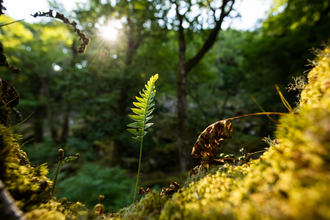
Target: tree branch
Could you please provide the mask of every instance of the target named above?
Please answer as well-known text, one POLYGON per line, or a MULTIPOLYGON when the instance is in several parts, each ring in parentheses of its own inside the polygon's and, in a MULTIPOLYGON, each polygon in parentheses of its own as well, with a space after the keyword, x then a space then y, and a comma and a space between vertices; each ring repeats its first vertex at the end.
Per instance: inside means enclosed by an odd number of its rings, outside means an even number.
POLYGON ((196 55, 188 61, 187 62, 185 66, 186 72, 187 73, 200 61, 208 50, 212 47, 216 40, 218 32, 221 30, 221 26, 223 21, 225 17, 229 15, 229 14, 232 10, 235 0, 224 0, 222 5, 221 8, 221 12, 219 20, 216 20, 216 24, 215 26, 209 35, 207 39, 199 51, 198 51, 196 55), (228 11, 225 11, 226 7, 229 2, 233 2, 232 3, 228 11))

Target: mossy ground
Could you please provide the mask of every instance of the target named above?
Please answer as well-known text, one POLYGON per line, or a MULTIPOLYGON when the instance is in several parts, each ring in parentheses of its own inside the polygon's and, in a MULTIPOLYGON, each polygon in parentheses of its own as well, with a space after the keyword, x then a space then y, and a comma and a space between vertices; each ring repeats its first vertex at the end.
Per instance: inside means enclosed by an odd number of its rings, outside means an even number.
MULTIPOLYGON (((158 219, 249 219, 253 220, 262 219, 330 219, 330 184, 330 62, 330 47, 319 53, 317 64, 308 75, 308 83, 301 92, 300 103, 296 110, 296 114, 289 113, 281 118, 276 133, 277 144, 273 144, 268 151, 263 154, 261 158, 240 166, 227 165, 210 167, 210 172, 200 171, 203 173, 197 175, 195 179, 191 178, 189 185, 166 202, 159 213, 158 219), (200 177, 206 174, 204 178, 200 177)), ((139 219, 147 219, 152 210, 148 213, 131 208, 129 215, 119 215, 126 219, 133 219, 134 214, 139 219)))
MULTIPOLYGON (((210 167, 208 171, 203 170, 197 177, 188 179, 186 187, 182 189, 171 198, 162 197, 156 192, 149 193, 136 204, 122 209, 115 214, 114 219, 247 219, 255 220, 262 219, 330 219, 330 111, 330 47, 319 53, 317 64, 308 75, 308 84, 304 88, 300 97, 300 103, 296 110, 296 114, 289 113, 281 118, 276 133, 277 142, 272 145, 268 151, 264 153, 260 159, 249 162, 241 166, 227 165, 210 167)), ((34 167, 30 165, 29 161, 17 142, 18 137, 11 133, 10 129, 0 125, 0 176, 19 207, 25 212, 28 219, 94 219, 93 215, 89 214, 81 203, 70 203, 65 200, 58 200, 51 198, 50 193, 52 182, 45 176, 48 170, 45 164, 34 167)))

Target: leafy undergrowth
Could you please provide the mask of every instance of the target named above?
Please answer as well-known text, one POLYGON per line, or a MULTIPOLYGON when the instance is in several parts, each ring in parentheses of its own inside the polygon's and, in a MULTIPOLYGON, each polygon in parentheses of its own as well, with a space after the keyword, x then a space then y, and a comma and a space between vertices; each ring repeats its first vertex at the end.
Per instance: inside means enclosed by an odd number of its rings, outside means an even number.
POLYGON ((296 114, 288 114, 282 117, 276 131, 276 139, 270 147, 269 151, 265 152, 261 158, 240 166, 227 165, 210 167, 208 172, 197 173, 195 179, 189 178, 187 187, 182 189, 181 193, 176 193, 171 199, 159 198, 155 193, 148 195, 135 206, 120 210, 116 215, 115 219, 249 219, 330 219, 330 184, 330 54, 330 46, 318 54, 317 64, 308 75, 308 85, 305 85, 301 93, 300 102, 296 109, 296 114), (207 173, 204 179, 200 176, 207 173))
MULTIPOLYGON (((282 117, 276 131, 276 140, 271 145, 268 151, 264 153, 260 159, 251 161, 241 166, 226 165, 220 166, 212 166, 206 170, 202 169, 196 174, 187 179, 186 186, 169 198, 165 196, 161 197, 156 191, 148 194, 137 203, 119 210, 112 219, 242 219, 246 220, 271 219, 330 219, 330 121, 330 46, 323 51, 319 53, 317 64, 308 75, 308 85, 304 85, 300 98, 300 104, 295 110, 296 114, 288 114, 282 117)), ((7 189, 17 202, 18 207, 24 211, 27 219, 96 219, 95 215, 91 212, 87 212, 85 206, 79 203, 71 203, 64 199, 58 200, 51 198, 50 193, 52 183, 46 176, 48 170, 46 165, 31 166, 26 154, 21 150, 16 138, 7 127, 0 126, 0 177, 5 184, 7 189)), ((5 218, 0 211, 0 219, 5 218)), ((0 203, 0 210, 4 208, 0 203)))

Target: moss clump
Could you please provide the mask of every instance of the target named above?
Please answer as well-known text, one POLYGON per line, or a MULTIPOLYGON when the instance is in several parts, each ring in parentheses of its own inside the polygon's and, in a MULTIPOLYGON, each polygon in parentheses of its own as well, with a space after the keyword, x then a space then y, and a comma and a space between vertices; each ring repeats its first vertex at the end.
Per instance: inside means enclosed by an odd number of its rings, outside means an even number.
POLYGON ((197 165, 197 166, 190 170, 189 173, 189 174, 184 184, 184 187, 187 188, 191 182, 197 182, 208 175, 212 175, 219 171, 222 168, 228 166, 226 165, 211 165, 210 167, 201 165, 197 165))
MULTIPOLYGON (((40 219, 44 220, 51 219, 74 219, 78 216, 87 214, 87 210, 84 205, 78 202, 76 203, 68 202, 65 198, 57 200, 51 196, 52 183, 46 176, 48 173, 48 169, 46 164, 31 166, 26 154, 20 147, 17 141, 19 140, 20 136, 13 134, 10 128, 5 127, 4 125, 0 124, 0 178, 4 183, 7 189, 16 202, 19 208, 24 212, 27 219, 35 220, 40 219)), ((0 219, 7 219, 8 216, 3 216, 3 212, 0 212, 0 219)), ((3 210, 3 205, 0 203, 0 210, 3 210)))
POLYGON ((17 141, 20 137, 13 134, 10 129, 1 124, 0 125, 0 177, 9 192, 16 201, 19 208, 24 212, 36 208, 40 203, 48 201, 50 198, 50 191, 52 183, 46 176, 48 172, 46 164, 31 166, 29 161, 25 152, 21 150, 17 141))
MULTIPOLYGON (((70 202, 65 198, 59 200, 53 199, 50 200, 46 203, 41 204, 38 208, 26 213, 25 216, 28 220, 34 220, 38 219, 42 220, 47 219, 51 220, 54 219, 64 220, 73 219, 78 219, 83 216, 85 220, 86 219, 94 219, 92 218, 87 218, 87 210, 85 206, 79 202, 73 203, 75 202, 70 202)), ((95 217, 95 214, 91 216, 95 217)))
POLYGON ((160 214, 160 212, 164 206, 165 202, 169 199, 166 196, 162 197, 158 194, 160 193, 155 190, 153 192, 146 194, 146 196, 139 201, 136 205, 134 204, 119 210, 115 215, 114 219, 158 219, 160 214))

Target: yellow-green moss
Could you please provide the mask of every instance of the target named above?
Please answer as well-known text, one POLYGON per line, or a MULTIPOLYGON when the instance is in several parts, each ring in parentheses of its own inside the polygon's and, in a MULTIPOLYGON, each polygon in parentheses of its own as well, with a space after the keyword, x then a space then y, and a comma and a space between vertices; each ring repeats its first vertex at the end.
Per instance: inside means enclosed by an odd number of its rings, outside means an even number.
POLYGON ((166 196, 162 197, 158 194, 160 193, 155 190, 153 192, 149 193, 136 204, 133 204, 129 206, 119 210, 115 215, 114 219, 158 219, 161 210, 164 206, 165 202, 169 199, 166 196))
POLYGON ((44 203, 40 204, 38 208, 26 213, 25 216, 28 220, 42 219, 45 220, 50 219, 48 220, 57 219, 61 220, 68 219, 79 219, 79 215, 80 217, 84 216, 84 219, 87 219, 87 210, 85 206, 79 202, 73 203, 75 202, 70 202, 65 198, 59 200, 53 199, 50 200, 46 203, 44 203))
POLYGON ((48 170, 46 164, 31 166, 29 161, 25 152, 21 150, 19 145, 17 142, 19 136, 12 134, 11 129, 0 124, 0 177, 7 189, 16 201, 19 208, 25 211, 27 211, 37 207, 37 205, 50 199, 50 191, 52 182, 46 177, 48 170))

